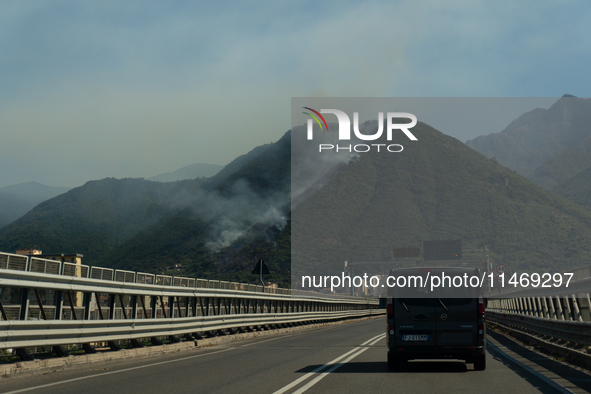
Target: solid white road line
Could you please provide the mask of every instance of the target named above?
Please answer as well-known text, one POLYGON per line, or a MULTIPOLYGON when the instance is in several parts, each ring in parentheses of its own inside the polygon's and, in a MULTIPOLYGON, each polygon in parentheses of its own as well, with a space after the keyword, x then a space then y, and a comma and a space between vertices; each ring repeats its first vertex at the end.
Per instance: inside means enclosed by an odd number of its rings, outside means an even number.
POLYGON ((371 346, 384 338, 387 334, 380 334, 366 341, 359 346, 351 350, 331 361, 319 367, 307 374, 297 379, 291 383, 276 391, 272 394, 282 394, 325 369, 331 367, 329 371, 325 372, 321 372, 325 375, 319 376, 296 392, 297 393, 303 392, 314 385, 328 374, 354 358, 369 348, 362 348, 362 346, 371 346), (349 356, 344 362, 338 363, 341 359, 349 356), (310 385, 313 381, 314 383, 310 385))
MULTIPOLYGON (((108 372, 65 380, 48 384, 31 387, 5 393, 3 394, 9 394, 25 392, 45 388, 77 381, 119 373, 165 364, 175 362, 211 355, 235 349, 245 347, 283 338, 306 334, 306 332, 302 332, 300 333, 294 333, 278 337, 260 341, 258 341, 245 345, 223 349, 218 351, 192 356, 172 360, 160 362, 114 371, 108 372)), ((325 329, 332 328, 333 327, 329 327, 325 329)))
POLYGON ((171 363, 192 359, 206 356, 233 350, 238 348, 226 348, 218 351, 196 355, 179 359, 170 360, 166 361, 138 366, 115 371, 101 373, 93 375, 80 377, 47 384, 17 390, 4 393, 5 394, 12 394, 25 392, 40 389, 51 387, 72 382, 84 380, 99 377, 135 370, 171 363))

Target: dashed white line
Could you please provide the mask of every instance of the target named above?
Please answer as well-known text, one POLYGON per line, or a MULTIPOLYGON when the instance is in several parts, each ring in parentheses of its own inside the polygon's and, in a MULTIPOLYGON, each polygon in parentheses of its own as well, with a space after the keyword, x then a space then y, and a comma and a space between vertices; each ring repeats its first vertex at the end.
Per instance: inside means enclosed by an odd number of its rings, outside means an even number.
POLYGON ((289 390, 312 377, 321 372, 323 375, 318 376, 293 393, 302 393, 317 383, 327 375, 367 350, 370 347, 362 347, 365 346, 372 346, 386 336, 386 334, 380 334, 366 341, 359 346, 351 350, 331 361, 319 367, 307 374, 297 379, 291 383, 274 392, 273 394, 281 394, 289 390), (340 362, 343 358, 347 358, 344 361, 340 362), (320 372, 328 368, 328 371, 320 372))

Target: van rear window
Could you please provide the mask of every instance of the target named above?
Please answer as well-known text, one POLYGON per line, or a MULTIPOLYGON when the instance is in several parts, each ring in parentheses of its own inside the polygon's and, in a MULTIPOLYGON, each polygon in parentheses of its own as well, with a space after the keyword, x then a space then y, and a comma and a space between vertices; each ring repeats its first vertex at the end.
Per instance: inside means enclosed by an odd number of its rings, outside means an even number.
POLYGON ((410 305, 417 306, 435 306, 435 301, 437 301, 433 298, 400 298, 398 300, 400 304, 404 303, 405 305, 410 306, 410 305))
POLYGON ((443 305, 449 306, 468 305, 475 301, 475 299, 473 298, 441 298, 441 301, 445 304, 443 305))
POLYGON ((438 289, 438 294, 440 298, 451 299, 455 298, 466 299, 466 298, 471 299, 477 297, 477 294, 474 288, 469 287, 465 287, 442 287, 438 289))

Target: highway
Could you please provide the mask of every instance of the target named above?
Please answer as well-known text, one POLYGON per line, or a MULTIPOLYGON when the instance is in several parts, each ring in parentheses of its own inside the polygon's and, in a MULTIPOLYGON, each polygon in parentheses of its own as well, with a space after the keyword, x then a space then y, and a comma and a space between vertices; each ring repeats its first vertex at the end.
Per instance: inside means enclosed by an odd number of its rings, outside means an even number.
POLYGON ((491 351, 487 355, 487 370, 475 372, 470 364, 454 361, 413 361, 397 372, 388 372, 386 362, 385 321, 382 317, 267 336, 163 356, 99 364, 37 376, 28 376, 0 380, 0 393, 57 393, 61 394, 98 393, 120 394, 139 393, 325 393, 369 393, 410 392, 433 393, 462 392, 499 393, 507 391, 521 393, 554 393, 557 389, 491 351))

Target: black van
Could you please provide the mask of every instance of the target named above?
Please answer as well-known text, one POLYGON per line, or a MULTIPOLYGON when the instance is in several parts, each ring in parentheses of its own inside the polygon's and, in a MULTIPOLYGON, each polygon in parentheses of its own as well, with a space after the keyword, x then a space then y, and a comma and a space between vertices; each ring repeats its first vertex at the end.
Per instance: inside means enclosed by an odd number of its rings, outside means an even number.
MULTIPOLYGON (((390 370, 397 370, 402 362, 413 359, 442 359, 446 358, 463 360, 467 363, 474 363, 474 370, 484 370, 486 366, 485 345, 486 331, 484 315, 485 302, 480 287, 436 288, 432 293, 428 285, 424 287, 405 288, 389 287, 387 302, 387 326, 388 366, 390 370)), ((401 268, 390 271, 390 277, 406 276, 404 277, 420 276, 425 280, 434 275, 459 276, 480 276, 479 270, 474 268, 452 267, 439 267, 435 268, 401 268)))

